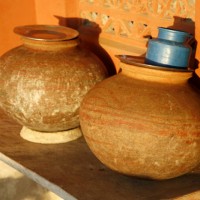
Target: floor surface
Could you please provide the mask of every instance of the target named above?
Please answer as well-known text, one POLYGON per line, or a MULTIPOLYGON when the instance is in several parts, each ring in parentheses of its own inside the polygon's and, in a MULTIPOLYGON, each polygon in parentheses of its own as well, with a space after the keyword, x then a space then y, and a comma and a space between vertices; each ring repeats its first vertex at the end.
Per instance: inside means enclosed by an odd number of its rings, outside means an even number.
POLYGON ((4 162, 0 161, 0 199, 3 200, 63 200, 55 194, 36 183, 15 169, 4 163, 4 162))

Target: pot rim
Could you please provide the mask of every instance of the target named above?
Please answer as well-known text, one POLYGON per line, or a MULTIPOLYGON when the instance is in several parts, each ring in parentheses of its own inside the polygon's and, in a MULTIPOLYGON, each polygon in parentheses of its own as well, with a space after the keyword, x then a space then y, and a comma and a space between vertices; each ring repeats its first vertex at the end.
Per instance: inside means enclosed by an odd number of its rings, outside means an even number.
POLYGON ((162 31, 163 30, 168 32, 169 33, 174 33, 172 34, 177 33, 185 36, 189 36, 190 34, 188 32, 180 30, 176 30, 171 28, 163 27, 158 27, 159 32, 161 30, 162 31))
POLYGON ((51 42, 62 41, 71 40, 76 38, 79 36, 79 32, 74 29, 68 27, 56 25, 26 25, 24 26, 19 26, 15 27, 13 31, 17 34, 24 38, 32 40, 41 41, 51 42))
POLYGON ((165 67, 157 65, 146 64, 145 61, 145 57, 141 56, 124 55, 115 55, 115 57, 116 57, 123 63, 136 66, 144 68, 148 68, 156 70, 167 71, 182 72, 186 72, 190 73, 195 71, 194 69, 187 67, 189 68, 184 68, 176 67, 178 68, 170 67, 165 67))
POLYGON ((186 83, 192 76, 193 70, 185 69, 178 69, 162 67, 149 65, 145 64, 144 61, 143 57, 135 57, 139 60, 135 60, 131 63, 123 60, 123 57, 121 60, 119 73, 123 75, 127 76, 131 78, 138 79, 145 81, 158 82, 158 83, 175 84, 179 84, 186 83), (143 62, 139 62, 139 61, 143 61, 143 62))

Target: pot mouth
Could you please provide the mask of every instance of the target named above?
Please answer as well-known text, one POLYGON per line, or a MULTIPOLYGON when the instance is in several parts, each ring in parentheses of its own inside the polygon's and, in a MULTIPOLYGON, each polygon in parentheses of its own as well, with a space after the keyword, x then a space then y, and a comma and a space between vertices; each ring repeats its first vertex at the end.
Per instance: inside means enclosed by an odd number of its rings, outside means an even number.
POLYGON ((51 42, 62 41, 71 40, 76 38, 79 36, 79 32, 71 28, 66 27, 57 25, 27 25, 25 26, 18 26, 14 28, 14 33, 15 33, 25 38, 38 41, 44 41, 51 42))
POLYGON ((159 29, 158 38, 171 41, 180 43, 184 43, 187 39, 191 37, 192 36, 188 33, 184 31, 176 30, 168 28, 160 27, 159 26, 158 31, 159 29))
POLYGON ((177 34, 185 36, 189 36, 189 33, 181 30, 177 30, 169 28, 163 27, 158 27, 159 31, 164 31, 170 33, 177 34))
POLYGON ((178 68, 172 67, 165 67, 157 65, 146 64, 145 61, 145 57, 139 56, 123 55, 115 55, 121 62, 126 64, 133 65, 139 67, 148 68, 158 70, 166 71, 183 72, 193 72, 194 70, 190 68, 182 68, 176 67, 178 68))

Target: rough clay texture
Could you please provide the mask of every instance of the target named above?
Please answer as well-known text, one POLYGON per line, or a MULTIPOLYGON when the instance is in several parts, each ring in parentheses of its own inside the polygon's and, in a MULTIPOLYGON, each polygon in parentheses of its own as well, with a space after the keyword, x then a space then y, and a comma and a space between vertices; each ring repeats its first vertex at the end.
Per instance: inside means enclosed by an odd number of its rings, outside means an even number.
POLYGON ((107 71, 99 59, 94 55, 92 53, 79 48, 77 44, 64 47, 64 45, 58 43, 58 45, 52 43, 52 45, 48 44, 50 48, 49 49, 45 47, 45 42, 41 43, 37 42, 33 49, 30 42, 29 46, 23 45, 11 50, 2 56, 0 60, 0 74, 1 78, 0 83, 0 106, 11 116, 21 124, 33 130, 50 132, 61 131, 71 129, 79 126, 79 109, 80 103, 88 91, 98 82, 102 81, 107 75, 107 71))
POLYGON ((121 73, 103 81, 92 89, 83 100, 80 110, 80 122, 84 136, 90 148, 100 161, 112 169, 125 174, 154 179, 168 179, 179 176, 188 172, 198 165, 200 161, 200 94, 184 78, 189 75, 183 72, 174 72, 146 69, 144 74, 139 67, 124 65, 136 70, 130 75, 123 73, 123 67, 121 73), (158 74, 154 77, 154 71, 158 74))

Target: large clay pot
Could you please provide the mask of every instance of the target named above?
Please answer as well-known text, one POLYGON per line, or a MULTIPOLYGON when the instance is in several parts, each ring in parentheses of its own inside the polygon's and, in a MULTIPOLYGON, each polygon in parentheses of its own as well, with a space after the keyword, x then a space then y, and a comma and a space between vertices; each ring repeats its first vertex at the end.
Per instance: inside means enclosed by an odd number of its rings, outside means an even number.
POLYGON ((0 74, 1 78, 0 91, 0 105, 7 113, 24 126, 21 132, 22 137, 32 141, 44 143, 57 143, 64 142, 75 139, 81 136, 79 125, 79 109, 80 103, 85 95, 96 83, 101 81, 107 76, 107 72, 103 64, 95 55, 88 51, 79 48, 78 32, 70 28, 59 26, 34 25, 30 26, 15 27, 14 32, 22 36, 23 45, 13 49, 4 54, 0 60, 0 74))
POLYGON ((136 60, 135 64, 121 63, 121 72, 118 74, 103 81, 95 86, 85 97, 80 108, 80 122, 83 133, 87 143, 92 151, 100 161, 112 169, 124 174, 155 179, 168 179, 179 176, 188 172, 198 165, 200 161, 200 93, 194 88, 188 82, 193 73, 188 70, 178 70, 170 68, 148 66, 144 64, 140 63, 136 60))

